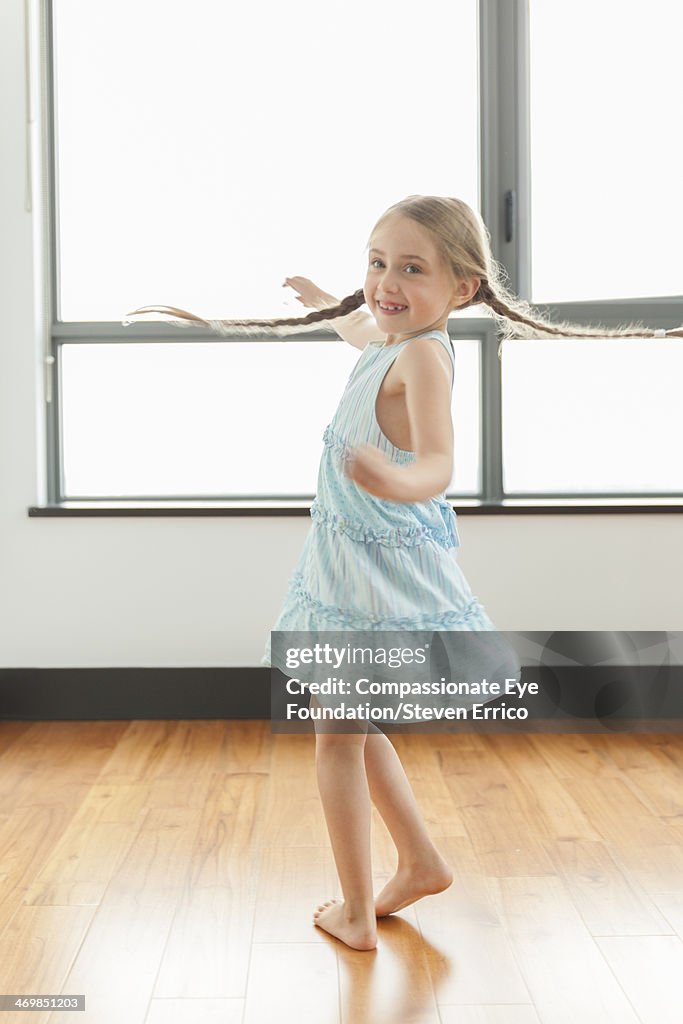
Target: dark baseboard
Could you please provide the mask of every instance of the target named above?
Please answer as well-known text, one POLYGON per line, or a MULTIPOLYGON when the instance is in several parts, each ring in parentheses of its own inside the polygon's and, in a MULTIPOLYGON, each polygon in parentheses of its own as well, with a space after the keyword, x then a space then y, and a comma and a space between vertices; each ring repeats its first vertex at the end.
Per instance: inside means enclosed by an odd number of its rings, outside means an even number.
MULTIPOLYGON (((281 719, 282 699, 281 686, 271 692, 271 668, 262 667, 136 668, 0 668, 0 721, 96 720, 182 720, 186 719, 259 720, 281 719)), ((619 686, 584 668, 574 667, 563 670, 562 686, 546 684, 544 695, 528 705, 532 711, 528 720, 511 724, 458 723, 457 731, 539 731, 584 732, 617 730, 683 733, 683 666, 670 666, 660 678, 650 678, 653 669, 641 669, 642 676, 633 676, 629 682, 619 686)), ((525 666, 525 679, 531 679, 537 670, 525 666)))
POLYGON ((270 719, 270 669, 266 667, 126 668, 0 668, 0 720, 119 720, 142 719, 270 719))

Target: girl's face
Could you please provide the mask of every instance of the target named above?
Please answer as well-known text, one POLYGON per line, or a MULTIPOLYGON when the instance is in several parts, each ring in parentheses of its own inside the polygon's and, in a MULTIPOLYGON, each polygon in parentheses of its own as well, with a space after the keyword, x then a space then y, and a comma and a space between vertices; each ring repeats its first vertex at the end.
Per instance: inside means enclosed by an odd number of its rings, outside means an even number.
POLYGON ((393 344, 432 329, 445 330, 449 312, 464 300, 458 297, 458 285, 444 265, 427 230, 410 218, 396 215, 377 228, 370 240, 367 272, 364 287, 365 300, 378 325, 387 336, 387 344, 393 344), (382 304, 405 306, 404 310, 397 313, 383 312, 382 304))

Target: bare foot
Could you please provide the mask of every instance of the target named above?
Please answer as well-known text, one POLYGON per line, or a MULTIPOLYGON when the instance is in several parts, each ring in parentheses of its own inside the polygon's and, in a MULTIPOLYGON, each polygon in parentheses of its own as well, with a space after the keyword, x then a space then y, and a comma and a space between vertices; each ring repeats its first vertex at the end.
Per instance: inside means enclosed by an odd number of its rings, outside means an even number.
POLYGON ((370 950, 375 948, 377 944, 376 928, 373 921, 349 920, 344 913, 345 904, 343 900, 333 899, 319 906, 313 917, 314 923, 353 948, 359 950, 370 950))
POLYGON ((388 881, 375 900, 375 909, 377 917, 383 917, 402 909, 423 897, 443 891, 451 885, 453 880, 453 872, 445 860, 440 855, 427 865, 417 865, 410 868, 399 867, 394 876, 388 881))

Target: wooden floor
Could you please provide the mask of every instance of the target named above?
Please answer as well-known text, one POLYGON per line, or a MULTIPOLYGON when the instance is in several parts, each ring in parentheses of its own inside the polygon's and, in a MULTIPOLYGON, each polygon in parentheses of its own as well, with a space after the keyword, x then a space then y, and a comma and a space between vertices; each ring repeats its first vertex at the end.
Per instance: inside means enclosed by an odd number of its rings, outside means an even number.
MULTIPOLYGON (((340 893, 316 785, 313 735, 272 735, 269 722, 184 721, 0 722, 0 994, 86 994, 86 1012, 2 1012, 1 1024, 219 1024, 405 1024, 575 1024, 682 1024, 683 1008, 683 736, 675 734, 481 734, 392 736, 437 845, 456 871, 454 886, 378 923, 378 948, 371 952, 354 952, 311 924, 316 904, 340 893)), ((372 811, 376 889, 393 873, 396 855, 382 820, 372 811)))

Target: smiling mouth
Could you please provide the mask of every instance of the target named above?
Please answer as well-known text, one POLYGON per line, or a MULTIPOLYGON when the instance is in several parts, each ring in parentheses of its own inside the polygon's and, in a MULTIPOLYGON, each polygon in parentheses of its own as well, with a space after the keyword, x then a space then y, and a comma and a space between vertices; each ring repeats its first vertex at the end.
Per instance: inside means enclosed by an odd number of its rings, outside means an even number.
POLYGON ((379 308, 389 312, 403 311, 408 308, 405 306, 390 304, 389 305, 378 302, 379 308))

